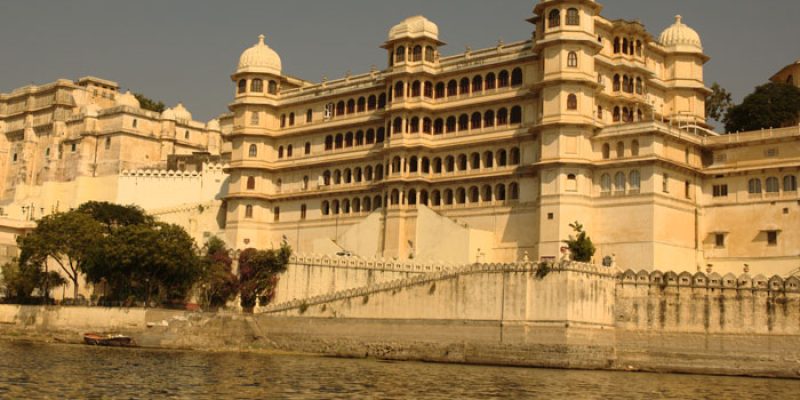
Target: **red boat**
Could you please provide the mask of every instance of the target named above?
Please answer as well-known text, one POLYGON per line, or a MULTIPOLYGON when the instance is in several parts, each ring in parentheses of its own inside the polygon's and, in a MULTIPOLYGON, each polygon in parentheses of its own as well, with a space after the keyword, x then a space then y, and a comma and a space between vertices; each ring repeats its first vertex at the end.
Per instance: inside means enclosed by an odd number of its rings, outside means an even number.
POLYGON ((111 346, 120 347, 129 347, 136 346, 135 341, 131 337, 119 334, 110 334, 88 333, 84 333, 84 342, 89 345, 111 346))

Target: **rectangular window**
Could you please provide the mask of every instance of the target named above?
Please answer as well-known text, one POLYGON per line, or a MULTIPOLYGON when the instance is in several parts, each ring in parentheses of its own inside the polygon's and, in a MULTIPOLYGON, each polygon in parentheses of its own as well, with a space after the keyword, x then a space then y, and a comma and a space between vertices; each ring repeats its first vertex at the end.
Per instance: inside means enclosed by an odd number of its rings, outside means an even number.
POLYGON ((280 207, 275 207, 273 212, 274 216, 274 221, 276 222, 280 221, 280 207))
POLYGON ((715 247, 720 248, 724 248, 725 246, 725 234, 723 233, 716 233, 715 236, 715 247))
POLYGON ((71 146, 71 152, 76 152, 77 147, 76 144, 77 143, 72 143, 71 146))
POLYGON ((719 185, 713 185, 713 197, 727 197, 728 195, 728 185, 726 184, 721 184, 719 185))
POLYGON ((306 204, 302 204, 301 207, 300 219, 305 221, 307 213, 307 208, 306 204))
POLYGON ((777 244, 778 232, 776 231, 767 231, 767 239, 768 245, 772 246, 776 246, 777 244))

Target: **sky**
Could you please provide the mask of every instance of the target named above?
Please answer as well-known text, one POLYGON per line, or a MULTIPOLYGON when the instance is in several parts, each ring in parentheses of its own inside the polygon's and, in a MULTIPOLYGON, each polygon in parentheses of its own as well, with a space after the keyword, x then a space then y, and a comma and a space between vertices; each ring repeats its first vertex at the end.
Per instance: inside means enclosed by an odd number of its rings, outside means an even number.
MULTIPOLYGON (((385 50, 380 48, 390 28, 409 16, 422 14, 439 25, 440 39, 448 43, 441 50, 444 56, 462 52, 467 45, 474 49, 495 46, 499 38, 508 43, 529 38, 534 27, 526 22, 538 0, 237 0, 221 1, 199 0, 68 0, 0 0, 0 93, 31 83, 42 84, 59 78, 74 79, 90 75, 118 82, 123 90, 132 90, 172 105, 182 101, 198 120, 208 120, 226 111, 235 89, 230 79, 242 51, 256 43, 258 34, 265 34, 267 43, 281 55, 284 73, 312 81, 367 72, 372 64, 383 70, 386 66, 385 50)), ((610 19, 639 19, 656 38, 681 13, 684 22, 699 32, 706 52, 711 58, 704 71, 707 86, 716 81, 733 93, 737 102, 784 66, 800 58, 800 24, 795 23, 800 11, 800 0, 604 0, 602 15, 610 19)))

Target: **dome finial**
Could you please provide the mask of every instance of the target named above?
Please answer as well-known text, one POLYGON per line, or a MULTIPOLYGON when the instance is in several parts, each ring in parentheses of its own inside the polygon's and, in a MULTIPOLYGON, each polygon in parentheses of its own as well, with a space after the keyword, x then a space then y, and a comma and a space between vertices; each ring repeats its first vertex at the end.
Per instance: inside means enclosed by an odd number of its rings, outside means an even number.
POLYGON ((682 24, 682 16, 680 15, 676 15, 675 20, 678 25, 682 24))
POLYGON ((265 44, 265 36, 264 34, 260 34, 258 37, 259 41, 258 44, 263 45, 265 44))

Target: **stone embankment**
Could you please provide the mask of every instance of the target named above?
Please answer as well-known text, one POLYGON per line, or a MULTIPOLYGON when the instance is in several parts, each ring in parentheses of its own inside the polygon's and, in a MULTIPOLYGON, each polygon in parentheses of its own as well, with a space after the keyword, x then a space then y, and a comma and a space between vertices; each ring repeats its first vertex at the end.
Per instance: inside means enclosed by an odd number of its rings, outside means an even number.
POLYGON ((677 273, 654 271, 625 271, 577 263, 548 266, 525 262, 506 264, 479 264, 463 266, 415 265, 315 258, 293 258, 288 273, 296 276, 278 297, 285 300, 261 309, 256 315, 197 313, 149 309, 61 308, 0 305, 0 335, 78 342, 85 331, 116 331, 134 336, 144 346, 212 350, 285 351, 345 357, 524 366, 790 377, 800 377, 800 281, 796 278, 677 273), (308 276, 302 285, 300 275, 308 276))

